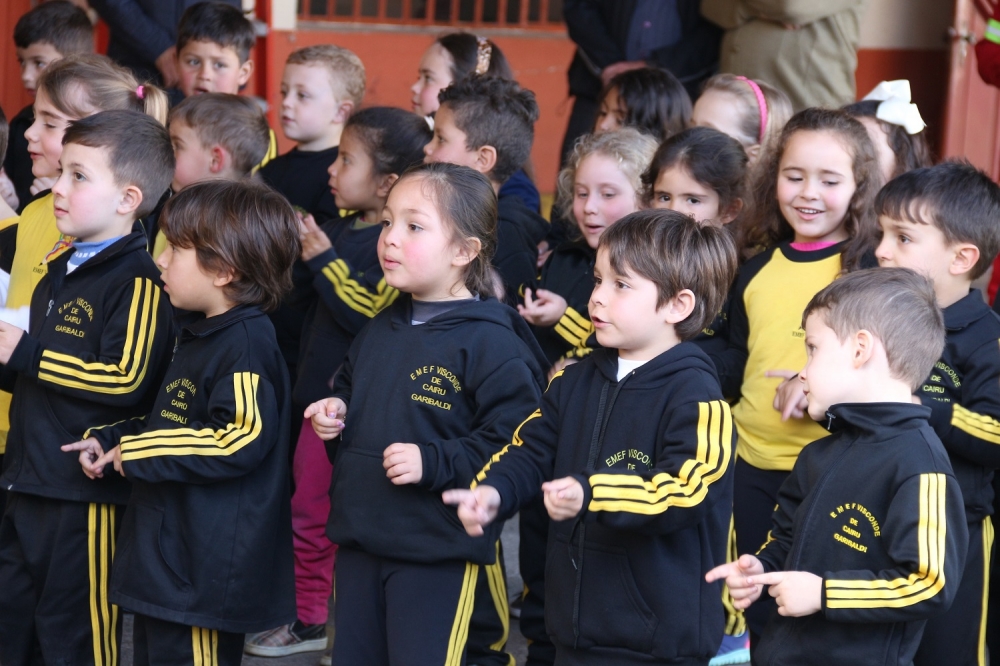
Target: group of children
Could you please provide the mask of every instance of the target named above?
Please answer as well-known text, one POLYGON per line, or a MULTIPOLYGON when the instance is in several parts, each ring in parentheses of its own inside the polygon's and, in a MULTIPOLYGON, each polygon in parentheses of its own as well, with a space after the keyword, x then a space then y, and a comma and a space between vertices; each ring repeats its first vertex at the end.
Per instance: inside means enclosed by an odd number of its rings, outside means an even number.
POLYGON ((0 323, 0 383, 11 400, 1 483, 6 495, 0 530, 0 663, 118 663, 124 610, 133 613, 135 664, 239 664, 244 652, 269 657, 327 648, 328 601, 336 593, 332 664, 508 664, 509 609, 499 532, 504 520, 520 514, 521 622, 532 664, 736 664, 724 641, 748 631, 754 664, 984 664, 1000 420, 1000 320, 973 286, 1000 253, 1000 188, 966 162, 931 163, 919 116, 899 83, 846 109, 792 111, 786 95, 766 83, 721 73, 693 101, 671 73, 650 67, 621 73, 605 89, 593 133, 579 139, 560 174, 552 224, 543 219, 529 159, 539 108, 494 42, 462 32, 438 37, 420 61, 411 110, 362 106, 366 71, 355 54, 333 45, 305 47, 289 56, 281 81, 280 128, 297 146, 280 157, 261 107, 238 93, 252 72, 253 27, 236 8, 209 2, 191 6, 178 25, 178 66, 184 100, 169 110, 165 93, 91 51, 90 22, 69 2, 52 0, 21 17, 14 38, 33 105, 11 121, 0 250, 9 284, 0 323))

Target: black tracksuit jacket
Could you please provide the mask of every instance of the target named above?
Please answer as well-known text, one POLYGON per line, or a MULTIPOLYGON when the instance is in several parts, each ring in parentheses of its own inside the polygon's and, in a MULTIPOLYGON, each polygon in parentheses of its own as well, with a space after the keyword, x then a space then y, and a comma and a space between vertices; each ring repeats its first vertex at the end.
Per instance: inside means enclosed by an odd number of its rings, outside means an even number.
POLYGON ((511 305, 517 303, 522 287, 532 281, 537 275, 538 244, 544 239, 549 230, 549 223, 535 211, 527 207, 519 196, 509 195, 498 199, 497 243, 492 263, 503 282, 505 291, 504 302, 511 305))
POLYGON ((93 481, 82 473, 77 454, 62 452, 59 446, 81 440, 89 428, 148 415, 174 343, 171 306, 161 287, 159 272, 148 253, 144 233, 137 230, 96 254, 67 276, 66 269, 71 250, 50 261, 48 273, 32 293, 30 333, 22 336, 3 372, 3 381, 14 393, 3 475, 0 481, 6 490, 71 501, 123 504, 129 499, 130 485, 115 473, 93 481))
POLYGON ((544 359, 523 319, 512 309, 492 299, 460 305, 419 325, 411 325, 411 297, 402 294, 393 304, 376 316, 355 340, 334 385, 333 395, 347 402, 346 428, 340 437, 327 443, 335 469, 331 488, 332 508, 326 532, 331 541, 378 556, 423 563, 457 560, 491 564, 495 559, 499 525, 487 539, 468 537, 454 509, 441 501, 442 490, 468 487, 487 459, 509 442, 518 424, 537 406, 544 380, 544 359), (422 453, 423 477, 418 484, 396 486, 387 478, 383 463, 383 450, 395 442, 417 443, 422 453))
POLYGON ((944 309, 946 342, 943 354, 918 393, 923 405, 931 408, 930 422, 947 450, 964 499, 967 520, 971 523, 981 521, 993 512, 994 493, 992 483, 995 469, 1000 468, 1000 349, 1000 319, 985 302, 980 291, 974 289, 966 297, 944 309))
POLYGON ((110 598, 116 604, 147 616, 180 624, 237 633, 259 632, 296 620, 288 457, 289 389, 287 373, 268 317, 255 307, 241 305, 222 314, 186 325, 149 417, 90 431, 107 449, 120 443, 123 469, 133 488, 112 570, 110 598))
POLYGON ((711 360, 691 343, 681 343, 617 381, 617 351, 598 349, 580 363, 569 366, 552 380, 539 408, 518 429, 511 445, 493 458, 477 477, 478 483, 494 486, 502 498, 499 519, 507 518, 539 496, 542 481, 574 475, 585 490, 584 508, 579 518, 550 524, 545 577, 545 622, 554 643, 592 655, 594 664, 660 662, 675 664, 703 664, 717 652, 722 637, 725 615, 721 601, 722 585, 705 583, 704 573, 725 561, 732 508, 732 477, 735 431, 728 404, 724 401, 711 360))
POLYGON ((947 611, 958 589, 966 559, 968 536, 961 493, 944 447, 928 423, 929 408, 906 403, 835 404, 828 412, 827 426, 833 434, 805 446, 780 490, 770 536, 758 555, 766 571, 806 571, 822 577, 822 611, 796 619, 772 613, 754 657, 755 666, 795 665, 904 666, 912 663, 927 617, 947 611))

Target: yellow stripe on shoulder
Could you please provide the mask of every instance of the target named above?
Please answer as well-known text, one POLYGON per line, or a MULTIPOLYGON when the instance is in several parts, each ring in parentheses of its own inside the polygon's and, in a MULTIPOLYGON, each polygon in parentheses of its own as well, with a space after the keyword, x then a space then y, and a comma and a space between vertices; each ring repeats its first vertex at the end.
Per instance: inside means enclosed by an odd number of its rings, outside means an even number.
POLYGON ((954 402, 951 425, 972 436, 994 444, 1000 444, 1000 422, 988 416, 973 412, 954 402))
POLYGON ((333 286, 334 291, 341 300, 352 309, 367 317, 371 318, 394 301, 398 297, 399 291, 389 286, 383 277, 379 282, 374 292, 369 290, 356 280, 351 277, 351 272, 347 263, 341 259, 337 259, 323 268, 322 273, 333 286))

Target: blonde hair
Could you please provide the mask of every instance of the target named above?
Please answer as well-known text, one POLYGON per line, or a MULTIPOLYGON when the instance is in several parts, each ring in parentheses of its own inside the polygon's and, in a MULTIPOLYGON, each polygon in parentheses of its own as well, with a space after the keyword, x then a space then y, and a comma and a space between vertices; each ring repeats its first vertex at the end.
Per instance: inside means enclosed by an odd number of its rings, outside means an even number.
POLYGON ((70 118, 79 119, 100 111, 119 110, 137 111, 150 116, 162 124, 166 125, 169 103, 166 94, 156 86, 148 84, 140 84, 129 70, 114 63, 105 56, 93 54, 76 54, 60 59, 45 69, 38 81, 38 90, 43 91, 58 110, 70 118))
POLYGON ((313 65, 325 67, 328 71, 335 96, 340 101, 352 101, 357 109, 361 105, 366 85, 366 75, 364 66, 360 58, 353 51, 334 45, 325 44, 306 47, 294 51, 287 59, 286 65, 313 65))
POLYGON ((736 137, 745 148, 757 144, 761 146, 760 156, 764 157, 775 147, 783 128, 794 112, 790 100, 784 92, 761 80, 753 80, 763 95, 767 112, 767 120, 761 136, 761 108, 755 91, 748 81, 735 75, 723 73, 712 77, 706 81, 702 89, 702 93, 714 90, 731 94, 740 100, 742 107, 739 126, 742 136, 736 137))
POLYGON ((593 154, 599 154, 616 160, 621 171, 626 177, 635 190, 637 204, 641 203, 643 190, 642 175, 650 164, 657 149, 657 142, 652 137, 633 128, 629 127, 604 133, 584 135, 578 139, 567 159, 566 165, 559 173, 557 183, 559 209, 565 211, 566 221, 575 226, 576 222, 572 218, 572 204, 576 171, 585 158, 593 154))

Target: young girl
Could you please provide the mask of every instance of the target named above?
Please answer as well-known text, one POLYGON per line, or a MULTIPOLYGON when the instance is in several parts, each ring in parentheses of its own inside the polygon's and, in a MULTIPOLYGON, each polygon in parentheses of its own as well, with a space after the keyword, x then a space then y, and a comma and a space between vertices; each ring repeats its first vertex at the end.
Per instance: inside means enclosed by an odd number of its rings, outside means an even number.
POLYGON ((846 105, 843 109, 864 124, 875 147, 883 179, 886 182, 907 171, 933 164, 926 136, 925 125, 915 104, 910 103, 910 88, 908 80, 901 80, 881 83, 861 101, 846 105))
MULTIPOLYGON (((779 486, 787 476, 801 448, 827 433, 820 425, 803 416, 801 383, 795 375, 806 361, 800 315, 811 297, 843 272, 871 264, 876 228, 873 200, 882 183, 873 147, 864 126, 841 110, 807 109, 792 117, 782 133, 776 150, 757 175, 753 200, 758 203, 742 221, 737 238, 745 247, 768 248, 744 264, 729 299, 729 349, 714 358, 725 395, 740 400, 732 410, 739 434, 734 497, 734 518, 739 552, 755 552, 766 540, 779 486)), ((768 613, 751 608, 746 615, 752 634, 760 635, 768 613)))
POLYGON ((691 116, 691 125, 710 127, 725 133, 739 141, 743 146, 752 165, 773 149, 782 129, 792 114, 791 102, 785 93, 766 83, 731 74, 719 74, 706 81, 701 94, 696 101, 691 116))
POLYGON ((689 124, 692 108, 690 96, 677 78, 667 70, 654 67, 645 67, 623 72, 613 77, 602 92, 599 100, 600 104, 594 128, 595 134, 625 127, 633 127, 652 135, 659 143, 682 130, 689 124))
POLYGON ((403 293, 357 336, 335 381, 333 396, 312 404, 305 413, 322 439, 328 440, 334 464, 328 537, 339 545, 333 664, 461 664, 479 566, 494 561, 497 532, 486 538, 468 538, 453 509, 440 502, 441 490, 469 486, 488 458, 510 442, 516 427, 536 408, 544 379, 541 354, 517 313, 492 298, 489 260, 496 243, 496 198, 488 179, 469 168, 438 162, 409 169, 392 186, 383 212, 378 254, 387 284, 403 293))
MULTIPOLYGON (((461 32, 441 35, 425 52, 419 65, 417 80, 411 88, 413 111, 426 118, 433 129, 433 118, 439 107, 438 93, 455 82, 469 76, 493 76, 510 80, 514 79, 512 70, 500 48, 491 40, 468 33, 461 32)), ((528 208, 536 212, 540 212, 541 198, 531 176, 530 160, 502 185, 499 196, 517 195, 528 208)))

